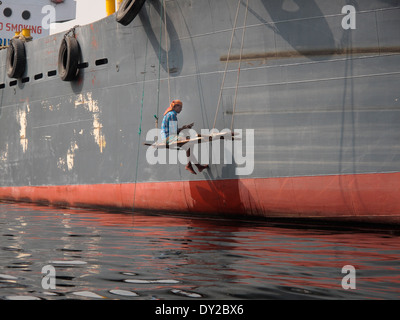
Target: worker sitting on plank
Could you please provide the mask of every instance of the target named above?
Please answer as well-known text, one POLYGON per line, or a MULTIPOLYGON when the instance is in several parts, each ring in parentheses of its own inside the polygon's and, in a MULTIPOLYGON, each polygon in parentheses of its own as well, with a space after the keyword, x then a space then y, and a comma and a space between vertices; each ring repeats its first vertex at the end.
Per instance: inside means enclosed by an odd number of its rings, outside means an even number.
MULTIPOLYGON (((178 129, 178 124, 177 115, 182 111, 183 105, 182 101, 178 100, 173 100, 170 105, 165 111, 164 116, 161 127, 161 135, 162 141, 166 143, 167 145, 178 140, 178 135, 182 130, 186 129, 190 129, 193 127, 193 123, 188 125, 184 125, 184 126, 178 129)), ((197 173, 194 171, 190 157, 190 148, 186 150, 187 159, 188 157, 188 162, 185 168, 187 170, 193 174, 197 173)), ((207 165, 203 165, 196 163, 195 165, 200 173, 209 166, 207 165)))

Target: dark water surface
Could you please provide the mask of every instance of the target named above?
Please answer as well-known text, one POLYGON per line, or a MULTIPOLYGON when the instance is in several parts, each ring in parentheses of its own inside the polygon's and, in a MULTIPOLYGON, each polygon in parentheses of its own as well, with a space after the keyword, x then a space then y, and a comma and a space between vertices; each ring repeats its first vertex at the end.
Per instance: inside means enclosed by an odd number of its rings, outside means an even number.
POLYGON ((270 222, 168 214, 133 213, 135 214, 82 210, 75 210, 6 203, 0 203, 0 299, 128 299, 141 300, 164 299, 172 300, 243 299, 400 299, 400 239, 398 230, 337 229, 318 227, 308 228, 298 225, 284 225, 270 222), (341 271, 346 264, 354 267, 356 289, 343 290, 342 279, 348 274, 341 271), (55 288, 49 287, 51 276, 46 270, 47 265, 55 271, 55 288))

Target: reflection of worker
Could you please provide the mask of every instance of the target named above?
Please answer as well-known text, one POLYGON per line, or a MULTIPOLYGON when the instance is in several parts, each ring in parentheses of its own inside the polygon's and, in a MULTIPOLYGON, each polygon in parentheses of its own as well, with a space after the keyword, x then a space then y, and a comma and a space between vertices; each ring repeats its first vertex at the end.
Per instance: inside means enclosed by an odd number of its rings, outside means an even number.
MULTIPOLYGON (((162 140, 167 144, 171 143, 178 140, 178 135, 182 130, 186 129, 190 129, 193 127, 193 123, 188 125, 184 125, 182 128, 178 128, 177 114, 181 112, 183 107, 183 103, 179 100, 173 100, 170 105, 165 112, 161 127, 161 136, 162 140)), ((186 152, 188 159, 188 163, 185 168, 185 169, 189 171, 193 174, 197 174, 196 173, 193 168, 191 159, 190 154, 190 147, 186 152)), ((196 163, 194 164, 198 169, 200 173, 209 166, 207 165, 203 165, 196 163)))

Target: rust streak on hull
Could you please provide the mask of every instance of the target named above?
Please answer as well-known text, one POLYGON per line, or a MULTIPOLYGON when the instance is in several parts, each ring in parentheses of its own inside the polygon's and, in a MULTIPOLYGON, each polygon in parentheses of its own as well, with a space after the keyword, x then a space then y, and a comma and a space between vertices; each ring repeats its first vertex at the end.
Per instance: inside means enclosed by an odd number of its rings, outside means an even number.
MULTIPOLYGON (((356 55, 367 54, 365 55, 380 54, 400 54, 400 46, 395 46, 391 47, 384 47, 380 48, 376 47, 354 48, 341 48, 327 49, 305 50, 299 50, 271 52, 245 53, 241 55, 241 60, 246 61, 266 60, 291 58, 306 57, 331 56, 356 55)), ((238 62, 240 59, 240 54, 230 54, 229 57, 229 62, 238 62)), ((228 58, 228 55, 224 55, 220 57, 220 62, 226 62, 228 58)))

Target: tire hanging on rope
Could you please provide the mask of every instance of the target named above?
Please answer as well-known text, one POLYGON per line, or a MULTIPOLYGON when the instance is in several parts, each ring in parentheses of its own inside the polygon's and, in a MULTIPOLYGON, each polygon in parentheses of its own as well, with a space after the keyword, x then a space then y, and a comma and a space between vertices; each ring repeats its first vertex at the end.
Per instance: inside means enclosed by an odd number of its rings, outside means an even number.
POLYGON ((9 46, 7 50, 6 66, 7 70, 7 74, 10 78, 14 78, 16 79, 20 78, 24 74, 26 66, 26 55, 25 46, 23 41, 19 39, 11 39, 9 46))
POLYGON ((79 72, 78 66, 80 58, 80 47, 78 42, 76 38, 69 36, 65 36, 62 41, 59 52, 58 61, 58 70, 60 78, 64 81, 71 81, 75 80, 79 72))
POLYGON ((125 26, 129 25, 137 15, 140 11, 142 7, 145 2, 145 0, 124 0, 122 4, 120 6, 117 12, 116 17, 117 22, 118 22, 125 26))

